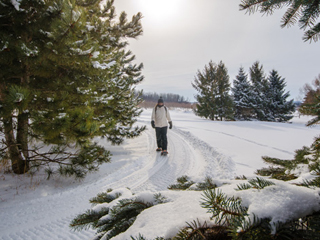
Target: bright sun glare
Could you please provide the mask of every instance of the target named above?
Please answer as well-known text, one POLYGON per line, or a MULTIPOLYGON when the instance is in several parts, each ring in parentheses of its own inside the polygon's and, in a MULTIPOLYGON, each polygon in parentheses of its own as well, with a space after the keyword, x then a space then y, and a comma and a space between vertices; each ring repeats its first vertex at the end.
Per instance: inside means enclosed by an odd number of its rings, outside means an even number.
POLYGON ((155 21, 165 21, 173 18, 177 15, 179 11, 179 7, 183 2, 183 0, 136 0, 139 4, 140 11, 142 12, 143 16, 144 16, 150 20, 155 21))

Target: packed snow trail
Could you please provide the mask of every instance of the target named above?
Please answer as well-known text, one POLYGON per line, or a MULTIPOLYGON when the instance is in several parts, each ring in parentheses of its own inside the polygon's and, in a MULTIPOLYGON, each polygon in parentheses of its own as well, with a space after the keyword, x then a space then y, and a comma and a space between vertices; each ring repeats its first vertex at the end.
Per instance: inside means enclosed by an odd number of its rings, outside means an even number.
POLYGON ((110 188, 115 189, 128 186, 133 192, 148 191, 156 192, 167 189, 169 185, 174 184, 177 178, 186 175, 200 180, 209 173, 205 171, 217 169, 217 178, 223 168, 227 176, 230 169, 225 168, 223 160, 210 146, 190 134, 175 127, 168 131, 168 156, 161 156, 156 151, 156 142, 154 129, 148 126, 150 122, 141 120, 139 124, 148 125, 147 129, 140 137, 130 140, 126 140, 124 146, 112 146, 100 139, 99 144, 107 145, 107 149, 111 149, 113 156, 112 162, 102 166, 99 172, 89 175, 83 182, 70 184, 70 179, 62 179, 39 182, 39 186, 33 190, 25 191, 21 188, 21 195, 16 195, 12 200, 8 195, 1 197, 0 209, 1 213, 0 240, 14 240, 21 239, 25 240, 50 239, 90 239, 94 234, 93 230, 74 232, 69 228, 69 224, 75 216, 90 208, 89 199, 96 196, 100 192, 110 188), (46 187, 50 183, 56 185, 46 187))
POLYGON ((203 161, 203 157, 192 148, 188 142, 183 139, 184 136, 175 130, 169 131, 168 136, 168 148, 169 154, 166 156, 161 156, 160 153, 155 151, 156 147, 156 143, 154 130, 149 128, 143 134, 146 139, 147 147, 140 146, 138 151, 145 151, 146 155, 142 156, 133 163, 128 164, 118 171, 114 173, 114 175, 109 178, 113 179, 111 183, 106 185, 105 188, 110 188, 114 189, 116 188, 127 187, 135 191, 143 191, 147 190, 154 191, 160 191, 166 189, 169 185, 174 183, 177 178, 183 175, 189 175, 193 174, 195 175, 202 174, 203 169, 199 168, 204 165, 203 161), (118 174, 123 171, 127 173, 125 176, 117 177, 118 174))

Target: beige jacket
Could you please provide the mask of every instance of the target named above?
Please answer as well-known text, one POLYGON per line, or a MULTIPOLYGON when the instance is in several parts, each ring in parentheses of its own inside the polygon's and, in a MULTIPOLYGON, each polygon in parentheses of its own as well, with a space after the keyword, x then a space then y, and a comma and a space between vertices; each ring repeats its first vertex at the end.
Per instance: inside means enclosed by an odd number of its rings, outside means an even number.
POLYGON ((155 106, 157 107, 154 107, 152 112, 151 121, 154 121, 155 123, 155 127, 166 127, 168 126, 168 122, 171 122, 171 118, 170 116, 169 109, 166 107, 165 106, 161 107, 155 106))

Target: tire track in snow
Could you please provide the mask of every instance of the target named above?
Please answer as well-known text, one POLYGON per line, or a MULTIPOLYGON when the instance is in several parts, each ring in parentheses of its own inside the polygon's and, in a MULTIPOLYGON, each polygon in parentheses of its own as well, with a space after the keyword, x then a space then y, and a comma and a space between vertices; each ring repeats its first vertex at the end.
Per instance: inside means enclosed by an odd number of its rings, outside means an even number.
MULTIPOLYGON (((208 144, 195 136, 188 131, 184 131, 180 129, 176 129, 176 132, 182 137, 188 141, 191 146, 195 149, 200 152, 206 162, 205 173, 204 171, 203 176, 207 176, 218 179, 229 179, 234 177, 235 163, 232 158, 216 151, 213 147, 208 144)), ((199 179, 203 181, 203 178, 199 179)))
POLYGON ((200 165, 194 163, 198 160, 199 163, 199 156, 196 156, 195 151, 189 143, 184 140, 184 136, 182 136, 175 130, 168 130, 168 146, 169 156, 164 157, 155 151, 156 147, 156 139, 154 129, 147 129, 145 132, 148 148, 147 150, 148 154, 142 158, 147 159, 146 165, 122 179, 106 186, 106 188, 113 188, 128 187, 134 191, 146 191, 144 190, 157 191, 166 190, 168 186, 174 183, 178 177, 179 177, 193 173, 195 175, 201 174, 202 169, 194 166, 200 165))
MULTIPOLYGON (((201 174, 194 168, 192 168, 193 164, 192 164, 195 160, 197 158, 187 142, 183 140, 180 135, 174 131, 170 130, 168 132, 168 156, 164 157, 161 156, 160 153, 156 153, 151 157, 155 158, 154 165, 148 172, 148 177, 147 181, 143 184, 135 188, 138 190, 151 190, 152 188, 156 190, 165 190, 171 184, 175 183, 176 179, 193 171, 197 174, 201 174)), ((156 142, 155 137, 155 133, 152 133, 153 135, 152 141, 156 142)), ((154 147, 151 151, 155 151, 155 144, 154 147)))
POLYGON ((32 228, 27 229, 19 230, 19 226, 17 226, 18 230, 14 233, 9 234, 5 236, 0 236, 0 240, 38 240, 51 239, 68 240, 91 239, 94 235, 94 231, 90 230, 77 232, 70 231, 69 224, 73 218, 68 218, 64 218, 44 224, 41 224, 32 228))

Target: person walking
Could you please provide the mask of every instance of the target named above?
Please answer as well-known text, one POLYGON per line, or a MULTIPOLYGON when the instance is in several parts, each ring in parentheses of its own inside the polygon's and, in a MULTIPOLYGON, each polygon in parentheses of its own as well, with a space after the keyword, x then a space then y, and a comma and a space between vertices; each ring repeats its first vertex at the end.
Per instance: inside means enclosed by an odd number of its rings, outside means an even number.
POLYGON ((155 128, 156 133, 157 147, 156 151, 161 151, 161 155, 166 155, 168 154, 167 147, 168 143, 167 138, 167 134, 168 124, 169 122, 169 129, 172 129, 172 122, 168 108, 165 106, 162 97, 159 98, 158 103, 153 109, 151 119, 151 124, 153 128, 155 128))

